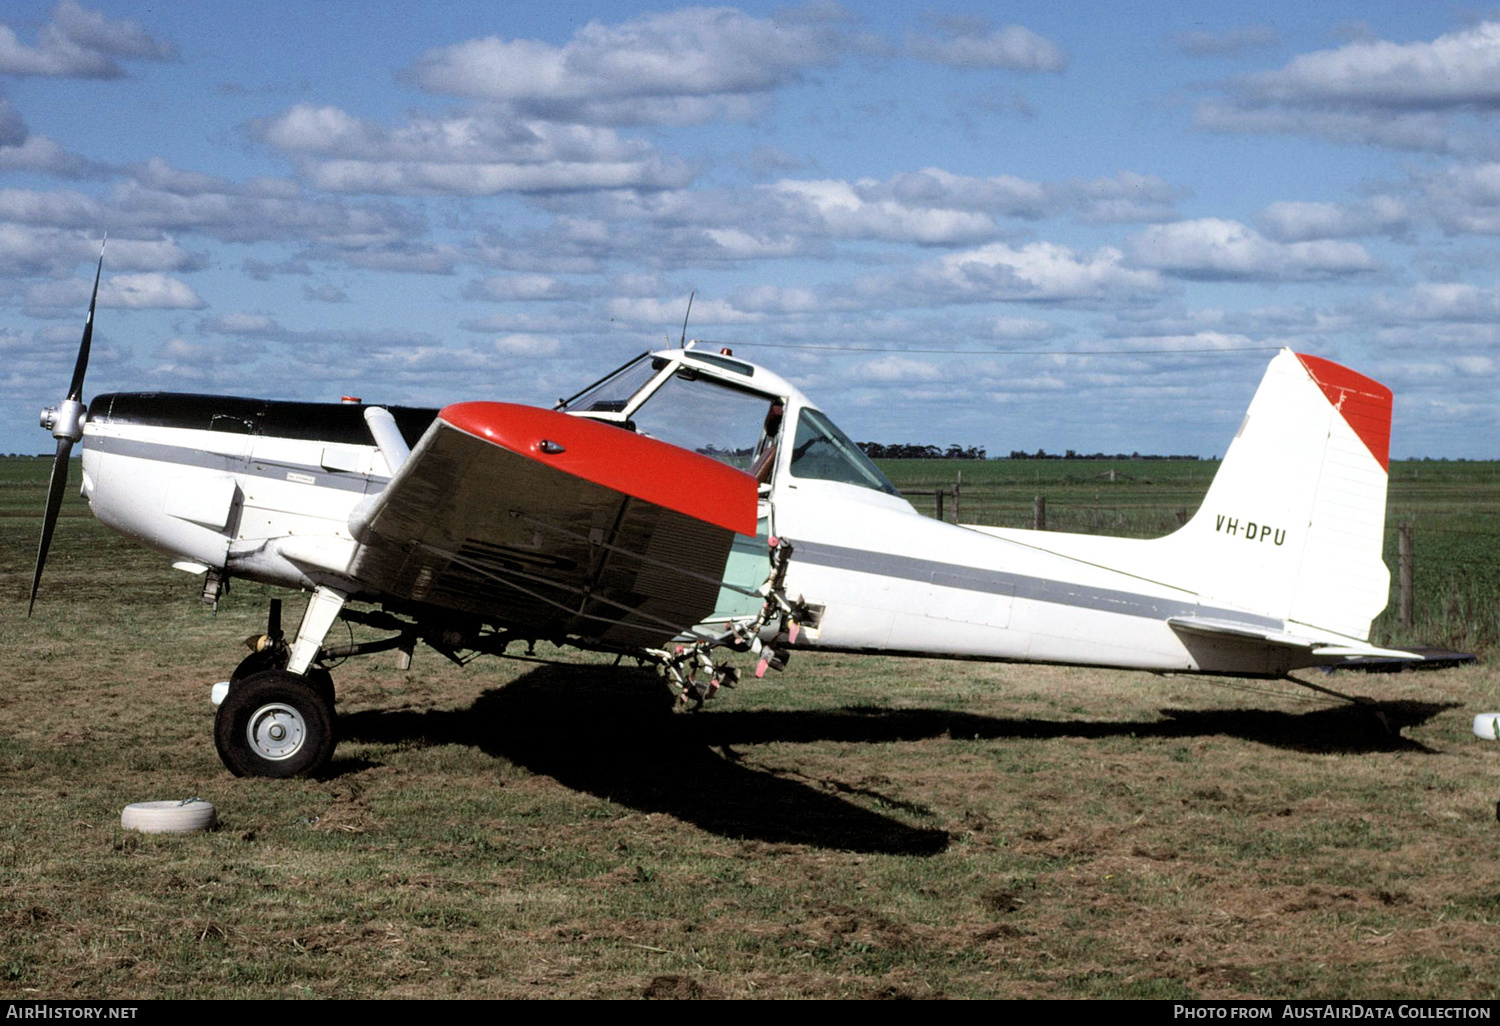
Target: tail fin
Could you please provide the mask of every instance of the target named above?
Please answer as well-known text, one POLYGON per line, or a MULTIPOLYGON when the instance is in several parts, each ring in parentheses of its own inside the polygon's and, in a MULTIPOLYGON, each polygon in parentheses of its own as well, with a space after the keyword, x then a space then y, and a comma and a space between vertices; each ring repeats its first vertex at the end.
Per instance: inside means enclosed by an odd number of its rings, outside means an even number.
POLYGON ((1165 540, 1178 572, 1186 572, 1202 598, 1362 640, 1367 639, 1371 621, 1387 605, 1390 575, 1382 560, 1392 394, 1384 385, 1330 361, 1283 350, 1271 363, 1197 514, 1180 530, 1165 540))

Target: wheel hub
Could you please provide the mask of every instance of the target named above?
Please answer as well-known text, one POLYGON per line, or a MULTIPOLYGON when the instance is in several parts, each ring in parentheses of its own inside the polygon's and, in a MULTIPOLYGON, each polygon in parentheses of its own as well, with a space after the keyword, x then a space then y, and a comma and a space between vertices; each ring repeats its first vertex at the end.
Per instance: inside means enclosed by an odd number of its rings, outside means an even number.
POLYGON ((261 757, 274 762, 293 757, 301 748, 307 736, 307 728, 302 716, 297 710, 286 704, 274 703, 260 707, 250 716, 246 729, 247 740, 252 750, 261 757))

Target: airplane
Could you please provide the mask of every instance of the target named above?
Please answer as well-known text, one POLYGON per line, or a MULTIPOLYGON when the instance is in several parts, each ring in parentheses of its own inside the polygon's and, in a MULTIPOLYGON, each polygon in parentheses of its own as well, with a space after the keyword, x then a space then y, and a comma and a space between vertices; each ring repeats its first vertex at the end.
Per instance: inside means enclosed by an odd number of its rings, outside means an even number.
POLYGON ((1027 662, 1289 679, 1291 671, 1366 656, 1419 658, 1369 643, 1370 623, 1388 601, 1389 577, 1382 553, 1392 394, 1383 384, 1325 359, 1284 350, 1273 358, 1200 508, 1179 531, 1150 541, 946 523, 920 515, 826 413, 786 379, 731 352, 690 343, 641 354, 550 409, 480 400, 427 409, 146 392, 104 394, 82 403, 103 252, 68 396, 40 419, 57 444, 27 615, 35 604, 74 445, 82 442, 82 492, 97 519, 204 577, 202 599, 215 604, 234 578, 311 592, 302 622, 289 637, 281 628, 279 599, 230 680, 213 686, 216 749, 235 776, 290 777, 324 772, 338 742, 331 660, 394 650, 404 669, 419 641, 456 662, 544 642, 654 662, 682 702, 693 707, 740 676, 732 657, 748 653, 758 675, 784 667, 794 650, 1027 662), (380 640, 329 644, 336 619, 384 632, 380 640))

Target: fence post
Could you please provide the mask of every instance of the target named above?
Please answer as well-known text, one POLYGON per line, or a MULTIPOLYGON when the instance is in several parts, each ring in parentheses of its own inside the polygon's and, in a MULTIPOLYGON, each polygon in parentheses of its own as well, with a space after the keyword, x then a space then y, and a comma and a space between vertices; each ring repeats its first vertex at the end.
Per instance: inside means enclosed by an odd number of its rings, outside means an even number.
POLYGON ((1033 519, 1033 529, 1040 531, 1046 530, 1046 501, 1044 496, 1037 496, 1034 498, 1033 519))
POLYGON ((1398 620, 1400 627, 1408 628, 1412 626, 1413 618, 1414 539, 1412 521, 1400 523, 1398 530, 1398 620))
POLYGON ((961 523, 960 504, 960 494, 962 479, 962 473, 961 469, 956 472, 957 476, 954 484, 952 487, 953 505, 954 523, 961 523))
POLYGON ((936 519, 941 522, 945 520, 944 505, 944 500, 945 490, 939 488, 934 491, 936 510, 936 519))

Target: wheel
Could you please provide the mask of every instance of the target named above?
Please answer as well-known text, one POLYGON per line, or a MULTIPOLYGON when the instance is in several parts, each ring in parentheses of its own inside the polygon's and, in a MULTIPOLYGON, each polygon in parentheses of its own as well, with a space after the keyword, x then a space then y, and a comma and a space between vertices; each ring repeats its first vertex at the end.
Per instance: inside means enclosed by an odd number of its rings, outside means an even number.
MULTIPOLYGON (((259 652, 253 652, 242 660, 230 677, 231 690, 242 680, 261 673, 285 669, 287 652, 269 648, 259 652)), ((331 675, 324 667, 311 667, 304 678, 309 686, 323 695, 331 710, 335 704, 335 691, 331 675)))
POLYGON ((336 745, 336 719, 331 703, 310 681, 283 670, 270 670, 248 676, 234 683, 218 710, 215 721, 215 743, 223 764, 236 776, 283 778, 317 774, 328 765, 336 745))

